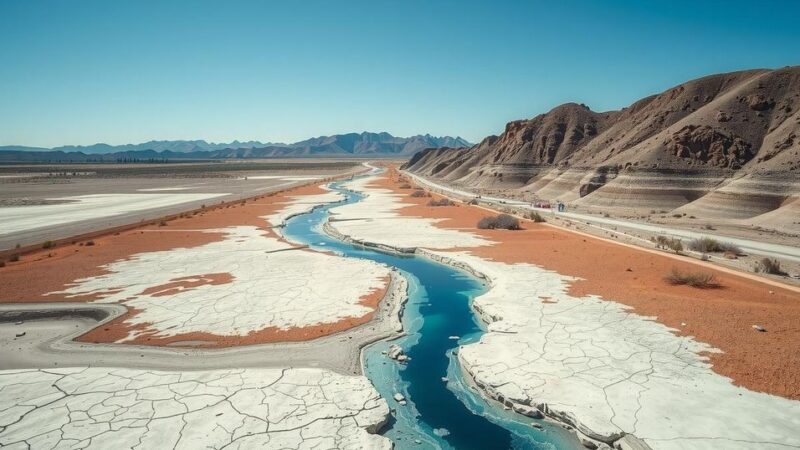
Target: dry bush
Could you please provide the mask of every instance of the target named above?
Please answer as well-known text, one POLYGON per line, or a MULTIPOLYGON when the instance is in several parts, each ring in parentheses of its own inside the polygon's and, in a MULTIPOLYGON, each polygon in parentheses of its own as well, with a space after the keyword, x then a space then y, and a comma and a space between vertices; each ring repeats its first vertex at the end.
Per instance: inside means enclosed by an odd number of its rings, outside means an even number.
POLYGON ((412 187, 411 185, 407 183, 402 183, 404 184, 399 185, 399 189, 411 189, 412 187))
POLYGON ((96 243, 92 240, 90 240, 85 243, 85 246, 94 246, 95 244, 96 243))
POLYGON ((664 249, 668 249, 673 251, 676 253, 680 253, 683 249, 682 241, 680 239, 670 238, 663 236, 656 236, 650 240, 657 244, 657 248, 664 249))
POLYGON ((720 242, 711 238, 706 237, 702 238, 696 239, 689 243, 689 248, 696 251, 706 253, 724 253, 729 252, 737 255, 742 254, 741 249, 737 246, 733 244, 725 242, 720 242))
POLYGON ((160 220, 159 225, 160 226, 167 226, 167 224, 166 220, 160 220))
POLYGON ((477 205, 479 204, 479 200, 477 198, 473 198, 467 203, 470 205, 477 205))
POLYGON ((422 190, 416 190, 409 195, 412 197, 418 198, 423 197, 430 197, 430 194, 422 190))
POLYGON ((446 198, 443 198, 439 200, 433 200, 429 201, 427 205, 430 206, 434 207, 445 206, 452 206, 456 204, 450 200, 446 198))
POLYGON ((665 277, 665 281, 673 285, 685 285, 698 288, 712 288, 719 287, 712 273, 696 272, 683 272, 674 267, 669 274, 665 277))
POLYGON ((756 273, 764 273, 784 276, 788 274, 781 269, 780 263, 777 259, 773 258, 763 258, 760 262, 756 263, 755 269, 754 269, 756 273))
POLYGON ((542 223, 546 222, 546 220, 540 213, 536 211, 533 211, 528 214, 528 219, 533 221, 537 223, 542 223))
POLYGON ((496 229, 519 230, 521 229, 518 219, 507 214, 501 214, 493 217, 489 216, 480 219, 477 225, 478 229, 496 229))
POLYGON ((9 261, 12 262, 16 262, 20 260, 20 255, 18 254, 14 254, 10 256, 9 261))
POLYGON ((48 240, 43 243, 42 246, 43 249, 49 249, 54 247, 55 245, 53 241, 48 240))

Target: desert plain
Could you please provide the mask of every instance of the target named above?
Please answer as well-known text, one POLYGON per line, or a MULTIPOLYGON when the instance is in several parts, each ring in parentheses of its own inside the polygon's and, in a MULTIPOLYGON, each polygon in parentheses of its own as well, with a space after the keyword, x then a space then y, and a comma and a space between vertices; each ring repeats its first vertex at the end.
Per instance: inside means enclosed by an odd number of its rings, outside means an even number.
POLYGON ((334 237, 379 251, 412 254, 466 271, 489 285, 470 305, 485 330, 478 341, 459 346, 456 359, 472 390, 496 408, 514 411, 520 421, 542 420, 569 430, 577 448, 788 448, 800 446, 800 384, 797 351, 800 288, 789 282, 754 276, 721 265, 589 234, 568 226, 523 219, 518 230, 479 229, 477 223, 501 209, 442 195, 395 163, 320 165, 309 161, 306 166, 209 174, 113 177, 36 175, 12 183, 0 212, 10 218, 4 243, 22 239, 24 245, 7 247, 0 275, 0 388, 4 401, 0 424, 0 445, 11 448, 105 447, 112 441, 144 448, 157 442, 176 448, 266 446, 272 448, 390 448, 394 443, 381 435, 395 411, 414 399, 383 398, 363 371, 361 351, 371 343, 403 335, 402 306, 409 294, 405 276, 387 265, 308 247, 285 239, 282 230, 288 221, 324 205, 333 205, 323 231, 334 237), (715 286, 703 289, 669 284, 664 278, 672 270, 713 274, 715 286), (330 187, 333 180, 365 198, 341 205, 345 194, 330 187), (31 226, 34 217, 52 217, 47 228, 31 226))

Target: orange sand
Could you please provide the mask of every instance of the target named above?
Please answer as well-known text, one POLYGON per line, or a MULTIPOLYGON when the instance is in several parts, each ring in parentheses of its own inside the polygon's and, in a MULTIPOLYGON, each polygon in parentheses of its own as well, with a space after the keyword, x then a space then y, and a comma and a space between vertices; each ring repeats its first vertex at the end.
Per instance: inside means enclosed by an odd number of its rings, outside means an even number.
POLYGON ((170 280, 170 282, 159 286, 151 286, 140 293, 140 295, 149 295, 155 297, 167 296, 179 293, 183 291, 190 290, 205 285, 218 285, 231 283, 234 278, 231 273, 210 273, 212 274, 197 275, 181 277, 170 280))
MULTIPOLYGON (((200 246, 223 239, 222 234, 201 231, 239 225, 249 225, 261 228, 266 235, 278 237, 262 217, 278 211, 295 196, 327 193, 316 183, 226 204, 212 205, 194 214, 188 213, 167 222, 166 226, 159 226, 157 221, 121 231, 117 227, 104 235, 91 238, 95 245, 88 246, 82 241, 24 255, 19 262, 9 263, 0 270, 0 303, 72 301, 90 301, 100 299, 103 294, 97 294, 68 297, 64 295, 46 295, 47 293, 62 290, 78 279, 97 276, 107 272, 101 266, 128 258, 134 254, 200 246)), ((361 317, 347 319, 336 323, 288 330, 267 329, 241 337, 233 337, 194 333, 167 338, 157 338, 150 335, 144 335, 131 342, 136 344, 165 345, 189 341, 205 341, 207 347, 223 347, 268 342, 305 340, 339 332, 367 322, 373 317, 374 311, 361 317)), ((151 287, 141 293, 159 296, 171 295, 181 289, 189 289, 205 284, 222 284, 232 282, 234 278, 228 273, 198 274, 180 278, 164 285, 151 287)), ((132 328, 124 322, 138 312, 131 308, 127 313, 102 327, 94 329, 81 337, 79 341, 111 343, 126 337, 132 328)), ((385 288, 368 294, 361 298, 361 303, 375 309, 385 292, 385 288)))
MULTIPOLYGON (((191 341, 191 347, 214 348, 221 348, 255 344, 302 341, 313 339, 343 331, 361 325, 370 321, 374 315, 379 303, 386 293, 390 277, 386 276, 383 280, 385 287, 371 292, 362 298, 359 303, 374 310, 363 316, 356 318, 350 318, 334 323, 282 330, 275 327, 270 327, 242 336, 223 336, 210 333, 188 333, 167 337, 160 337, 151 332, 144 333, 125 343, 129 344, 163 346, 181 346, 182 342, 191 341)), ((128 313, 115 319, 103 326, 94 329, 76 339, 81 342, 96 343, 113 343, 126 338, 131 331, 144 330, 145 326, 131 326, 127 320, 140 312, 131 308, 128 313)))
MULTIPOLYGON (((524 231, 478 230, 475 225, 479 219, 491 214, 483 209, 462 204, 446 207, 425 207, 430 198, 415 198, 408 196, 403 201, 414 205, 398 210, 401 214, 420 217, 445 218, 436 226, 455 229, 466 229, 495 242, 493 246, 465 249, 478 256, 507 263, 527 262, 567 275, 583 279, 571 284, 569 293, 574 296, 593 294, 633 307, 636 313, 645 316, 656 316, 659 322, 679 330, 680 335, 690 335, 719 349, 725 353, 709 355, 715 372, 733 379, 735 383, 749 389, 800 400, 800 296, 795 292, 685 261, 589 237, 543 224, 523 221, 524 231), (713 272, 721 289, 703 289, 670 285, 663 279, 673 267, 686 271, 713 272), (759 333, 751 327, 756 324, 766 327, 767 333, 759 333)), ((410 195, 414 191, 400 188, 399 174, 393 168, 374 185, 410 195)))

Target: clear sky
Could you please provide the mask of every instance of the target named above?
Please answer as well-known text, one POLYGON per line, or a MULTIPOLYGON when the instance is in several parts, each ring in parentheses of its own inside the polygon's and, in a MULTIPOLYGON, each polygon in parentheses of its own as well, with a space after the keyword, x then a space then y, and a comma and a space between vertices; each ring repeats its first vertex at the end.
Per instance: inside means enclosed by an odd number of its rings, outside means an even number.
POLYGON ((584 102, 595 110, 615 109, 694 77, 717 72, 800 64, 800 1, 506 1, 258 1, 164 1, 0 0, 0 144, 47 146, 104 142, 116 144, 162 139, 295 141, 314 136, 355 131, 385 131, 402 136, 415 134, 460 135, 472 141, 501 132, 506 121, 534 116, 566 101, 584 102))

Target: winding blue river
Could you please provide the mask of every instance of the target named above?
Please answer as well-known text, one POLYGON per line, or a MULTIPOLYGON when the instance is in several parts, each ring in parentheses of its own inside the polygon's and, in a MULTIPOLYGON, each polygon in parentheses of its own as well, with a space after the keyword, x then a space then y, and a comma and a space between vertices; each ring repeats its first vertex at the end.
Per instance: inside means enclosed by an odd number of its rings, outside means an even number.
POLYGON ((489 403, 470 388, 464 380, 454 353, 460 345, 476 341, 483 331, 470 306, 472 299, 485 291, 486 287, 476 278, 462 271, 421 257, 390 254, 342 242, 325 234, 321 228, 331 207, 360 201, 364 195, 341 188, 341 182, 331 186, 346 195, 346 201, 318 208, 310 213, 294 217, 288 221, 283 232, 286 238, 318 250, 333 251, 344 256, 371 260, 398 268, 409 282, 409 297, 403 317, 406 335, 391 342, 400 345, 412 359, 406 366, 396 363, 383 354, 391 343, 379 342, 367 348, 364 355, 365 373, 395 411, 393 421, 383 433, 395 442, 395 448, 494 449, 579 449, 576 439, 561 428, 542 421, 543 431, 532 427, 534 420, 503 409, 494 403, 489 403), (395 393, 402 393, 409 403, 402 407, 392 398, 395 393))

